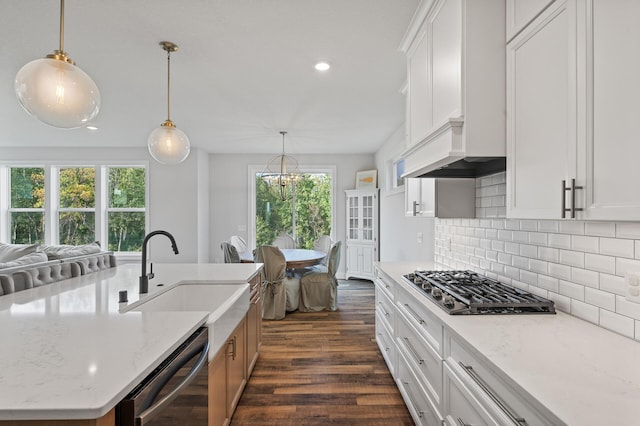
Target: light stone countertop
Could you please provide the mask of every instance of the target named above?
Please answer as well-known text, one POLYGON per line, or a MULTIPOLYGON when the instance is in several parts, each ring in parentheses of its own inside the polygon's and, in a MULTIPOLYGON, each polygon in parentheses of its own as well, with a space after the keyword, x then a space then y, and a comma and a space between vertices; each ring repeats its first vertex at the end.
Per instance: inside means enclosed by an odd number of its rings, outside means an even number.
MULTIPOLYGON (((446 329, 469 343, 497 374, 507 378, 521 388, 535 401, 545 407, 565 423, 571 425, 639 424, 640 420, 640 342, 628 338, 562 312, 552 315, 450 315, 424 297, 424 303, 444 324, 446 329)), ((420 296, 417 289, 401 281, 401 276, 416 269, 432 269, 433 265, 426 262, 382 262, 377 265, 387 274, 414 294, 420 296)))
MULTIPOLYGON (((119 312, 123 308, 129 308, 139 303, 138 286, 140 264, 127 264, 118 267, 0 297, 0 357, 2 364, 0 371, 0 420, 83 419, 99 418, 112 408, 168 355, 207 320, 208 312, 119 312), (129 304, 118 304, 119 290, 128 290, 129 304)), ((149 294, 163 292, 181 283, 245 284, 260 271, 263 264, 158 264, 154 266, 155 279, 150 280, 149 294)))

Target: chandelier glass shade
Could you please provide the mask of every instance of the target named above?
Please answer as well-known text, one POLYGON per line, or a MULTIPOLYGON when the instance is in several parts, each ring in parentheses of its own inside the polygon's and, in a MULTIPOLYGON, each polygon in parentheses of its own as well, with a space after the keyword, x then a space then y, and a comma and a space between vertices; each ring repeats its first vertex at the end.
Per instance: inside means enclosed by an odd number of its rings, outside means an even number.
POLYGON ((64 0, 60 1, 60 48, 44 58, 32 61, 23 66, 16 75, 14 87, 16 95, 20 104, 28 113, 44 123, 57 128, 71 129, 85 126, 99 114, 101 98, 99 90, 94 81, 69 58, 63 49, 64 27, 64 0))
POLYGON ((294 187, 300 176, 298 168, 298 162, 294 157, 285 154, 284 145, 284 141, 287 131, 281 131, 282 137, 282 153, 270 159, 261 175, 262 178, 268 185, 277 189, 282 200, 286 200, 288 190, 294 187))
POLYGON ((189 139, 185 133, 177 128, 170 118, 170 53, 177 51, 178 46, 171 42, 163 41, 160 44, 167 53, 167 93, 167 119, 160 127, 153 130, 149 136, 147 143, 150 154, 157 162, 167 165, 174 165, 183 162, 188 156, 190 152, 190 143, 189 139))

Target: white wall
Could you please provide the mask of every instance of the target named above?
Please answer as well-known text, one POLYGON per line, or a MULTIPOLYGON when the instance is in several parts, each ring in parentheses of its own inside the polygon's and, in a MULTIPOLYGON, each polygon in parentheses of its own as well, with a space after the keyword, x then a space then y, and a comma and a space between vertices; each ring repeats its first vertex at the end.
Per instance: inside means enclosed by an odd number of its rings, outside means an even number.
POLYGON ((156 236, 150 240, 149 256, 152 261, 185 263, 198 262, 204 257, 208 259, 208 221, 202 218, 208 218, 207 210, 209 207, 208 203, 199 202, 200 192, 205 192, 208 196, 208 175, 205 170, 208 165, 207 154, 194 149, 185 162, 174 166, 161 165, 151 158, 146 148, 134 149, 119 148, 115 149, 93 148, 80 149, 55 147, 50 149, 42 148, 0 148, 0 161, 52 162, 58 164, 77 164, 86 161, 89 165, 99 161, 103 163, 111 161, 148 162, 149 202, 149 231, 162 229, 171 233, 176 240, 180 253, 174 256, 169 240, 162 236, 156 236))
MULTIPOLYGON (((210 244, 211 262, 222 262, 223 258, 220 246, 221 242, 229 239, 230 235, 239 235, 247 239, 247 227, 249 219, 248 169, 250 165, 265 165, 274 155, 235 154, 231 155, 211 154, 210 159, 210 217, 211 235, 210 244)), ((336 217, 336 228, 333 232, 334 239, 345 240, 345 197, 344 190, 355 188, 355 176, 357 171, 375 168, 374 155, 294 155, 302 170, 306 166, 335 166, 337 170, 336 175, 336 205, 334 209, 336 217)), ((344 249, 338 275, 343 277, 345 264, 344 249)))
POLYGON ((434 219, 422 217, 406 217, 404 191, 393 191, 387 183, 389 179, 391 161, 399 155, 405 147, 404 123, 378 151, 375 156, 378 172, 378 182, 381 189, 380 206, 380 261, 404 261, 421 260, 432 261, 434 257, 434 219), (417 234, 422 232, 422 244, 417 243, 417 234))

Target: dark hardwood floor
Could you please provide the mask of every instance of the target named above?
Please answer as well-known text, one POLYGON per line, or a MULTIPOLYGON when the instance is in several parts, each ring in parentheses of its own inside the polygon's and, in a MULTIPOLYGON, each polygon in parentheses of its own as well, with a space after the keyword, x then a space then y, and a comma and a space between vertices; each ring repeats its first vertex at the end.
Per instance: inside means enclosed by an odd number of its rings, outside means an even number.
POLYGON ((339 309, 335 312, 302 313, 294 312, 279 321, 263 321, 263 339, 259 359, 233 417, 231 425, 352 425, 414 425, 375 342, 374 321, 374 287, 370 281, 341 281, 339 288, 339 309))

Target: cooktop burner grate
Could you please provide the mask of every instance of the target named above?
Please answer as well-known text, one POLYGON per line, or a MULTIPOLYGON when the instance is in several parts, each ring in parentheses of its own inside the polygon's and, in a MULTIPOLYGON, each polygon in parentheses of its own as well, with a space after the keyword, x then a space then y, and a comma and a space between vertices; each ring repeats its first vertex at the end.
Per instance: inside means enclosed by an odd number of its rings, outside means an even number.
POLYGON ((446 311, 452 314, 520 314, 555 313, 554 302, 526 291, 505 284, 468 270, 456 270, 452 271, 418 271, 405 275, 404 279, 420 289, 425 295, 446 311))

